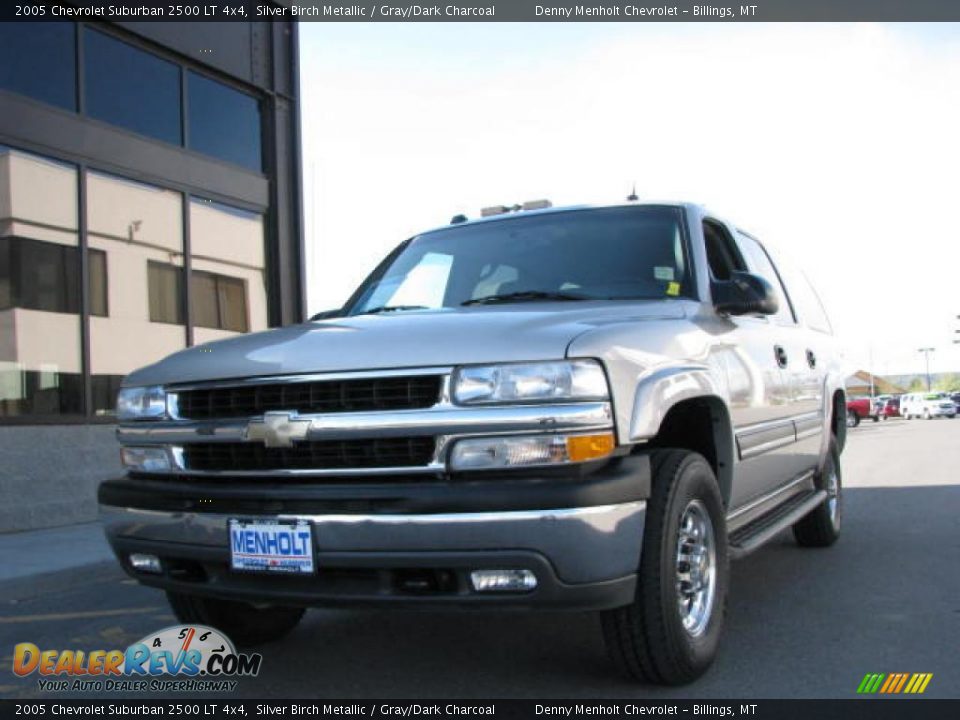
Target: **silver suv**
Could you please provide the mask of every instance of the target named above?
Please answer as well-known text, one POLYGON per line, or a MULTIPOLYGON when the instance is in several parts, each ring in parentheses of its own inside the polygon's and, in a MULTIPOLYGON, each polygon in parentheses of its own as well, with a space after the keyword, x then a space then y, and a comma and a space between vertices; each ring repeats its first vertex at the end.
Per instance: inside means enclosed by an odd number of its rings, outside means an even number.
POLYGON ((341 309, 316 316, 309 322, 184 350, 127 377, 117 401, 125 476, 100 486, 109 539, 124 569, 142 583, 164 589, 179 619, 215 626, 243 645, 276 639, 293 628, 310 605, 553 608, 598 611, 614 662, 633 678, 669 684, 688 682, 706 671, 718 648, 729 585, 728 560, 747 554, 789 526, 803 546, 828 546, 837 539, 842 515, 840 455, 845 439, 845 398, 834 338, 818 298, 802 275, 774 262, 758 240, 693 204, 627 204, 613 206, 503 211, 475 221, 462 219, 407 240, 386 257, 341 309))

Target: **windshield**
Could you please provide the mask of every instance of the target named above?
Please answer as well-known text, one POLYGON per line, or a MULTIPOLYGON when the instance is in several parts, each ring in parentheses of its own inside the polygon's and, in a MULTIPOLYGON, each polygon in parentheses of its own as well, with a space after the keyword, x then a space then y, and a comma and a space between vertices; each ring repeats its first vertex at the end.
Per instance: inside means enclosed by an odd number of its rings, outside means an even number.
POLYGON ((472 225, 455 226, 417 236, 396 251, 370 276, 345 309, 348 314, 453 307, 475 304, 525 302, 540 300, 579 300, 674 297, 687 294, 691 285, 679 209, 668 207, 641 207, 567 211, 510 218, 472 225))

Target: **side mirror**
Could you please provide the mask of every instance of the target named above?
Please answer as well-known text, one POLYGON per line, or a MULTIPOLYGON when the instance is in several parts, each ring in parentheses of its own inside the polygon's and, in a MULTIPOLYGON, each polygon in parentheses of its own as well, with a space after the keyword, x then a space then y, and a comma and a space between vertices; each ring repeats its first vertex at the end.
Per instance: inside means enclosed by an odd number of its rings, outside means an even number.
POLYGON ((774 315, 779 309, 778 299, 770 283, 760 276, 745 272, 734 271, 729 281, 716 281, 712 283, 711 288, 714 305, 718 312, 734 315, 757 314, 774 315))

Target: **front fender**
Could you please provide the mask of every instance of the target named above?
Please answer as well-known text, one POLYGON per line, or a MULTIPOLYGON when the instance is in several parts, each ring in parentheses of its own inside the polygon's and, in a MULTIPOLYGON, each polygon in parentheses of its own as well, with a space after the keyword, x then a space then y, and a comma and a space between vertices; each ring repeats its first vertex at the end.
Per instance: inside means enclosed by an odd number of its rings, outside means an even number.
POLYGON ((689 364, 685 365, 657 368, 645 373, 639 377, 635 393, 629 428, 629 442, 640 442, 648 440, 657 434, 664 418, 672 407, 685 400, 707 396, 718 397, 722 395, 708 367, 702 365, 689 364))

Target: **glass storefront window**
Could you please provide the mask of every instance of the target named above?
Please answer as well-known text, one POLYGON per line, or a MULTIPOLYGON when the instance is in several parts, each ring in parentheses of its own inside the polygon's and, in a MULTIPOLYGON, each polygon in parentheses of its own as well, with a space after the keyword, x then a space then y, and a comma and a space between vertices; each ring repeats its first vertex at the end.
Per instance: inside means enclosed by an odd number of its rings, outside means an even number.
POLYGON ((100 32, 87 28, 84 34, 84 55, 85 101, 86 113, 90 116, 169 143, 181 144, 180 67, 174 64, 100 32))
POLYGON ((188 143, 191 149, 234 163, 259 172, 262 168, 261 147, 261 119, 259 103, 256 98, 192 71, 187 71, 188 143))
MULTIPOLYGON (((111 391, 124 375, 185 347, 186 337, 182 286, 183 250, 182 197, 180 193, 93 171, 87 173, 87 242, 90 250, 105 253, 107 269, 106 299, 110 310, 109 317, 90 317, 90 361, 93 384, 92 411, 97 414, 108 414, 114 409, 115 393, 111 391)), ((91 262, 91 275, 95 272, 91 262)))
POLYGON ((0 88, 72 111, 76 111, 76 53, 75 26, 69 22, 1 22, 0 27, 0 88))
POLYGON ((83 387, 80 339, 79 241, 77 214, 77 171, 74 166, 0 146, 0 417, 80 415, 83 411, 83 387))
POLYGON ((237 333, 267 329, 267 306, 263 217, 255 213, 200 199, 193 199, 190 204, 191 247, 192 254, 191 303, 195 342, 200 343, 231 336, 237 333))

